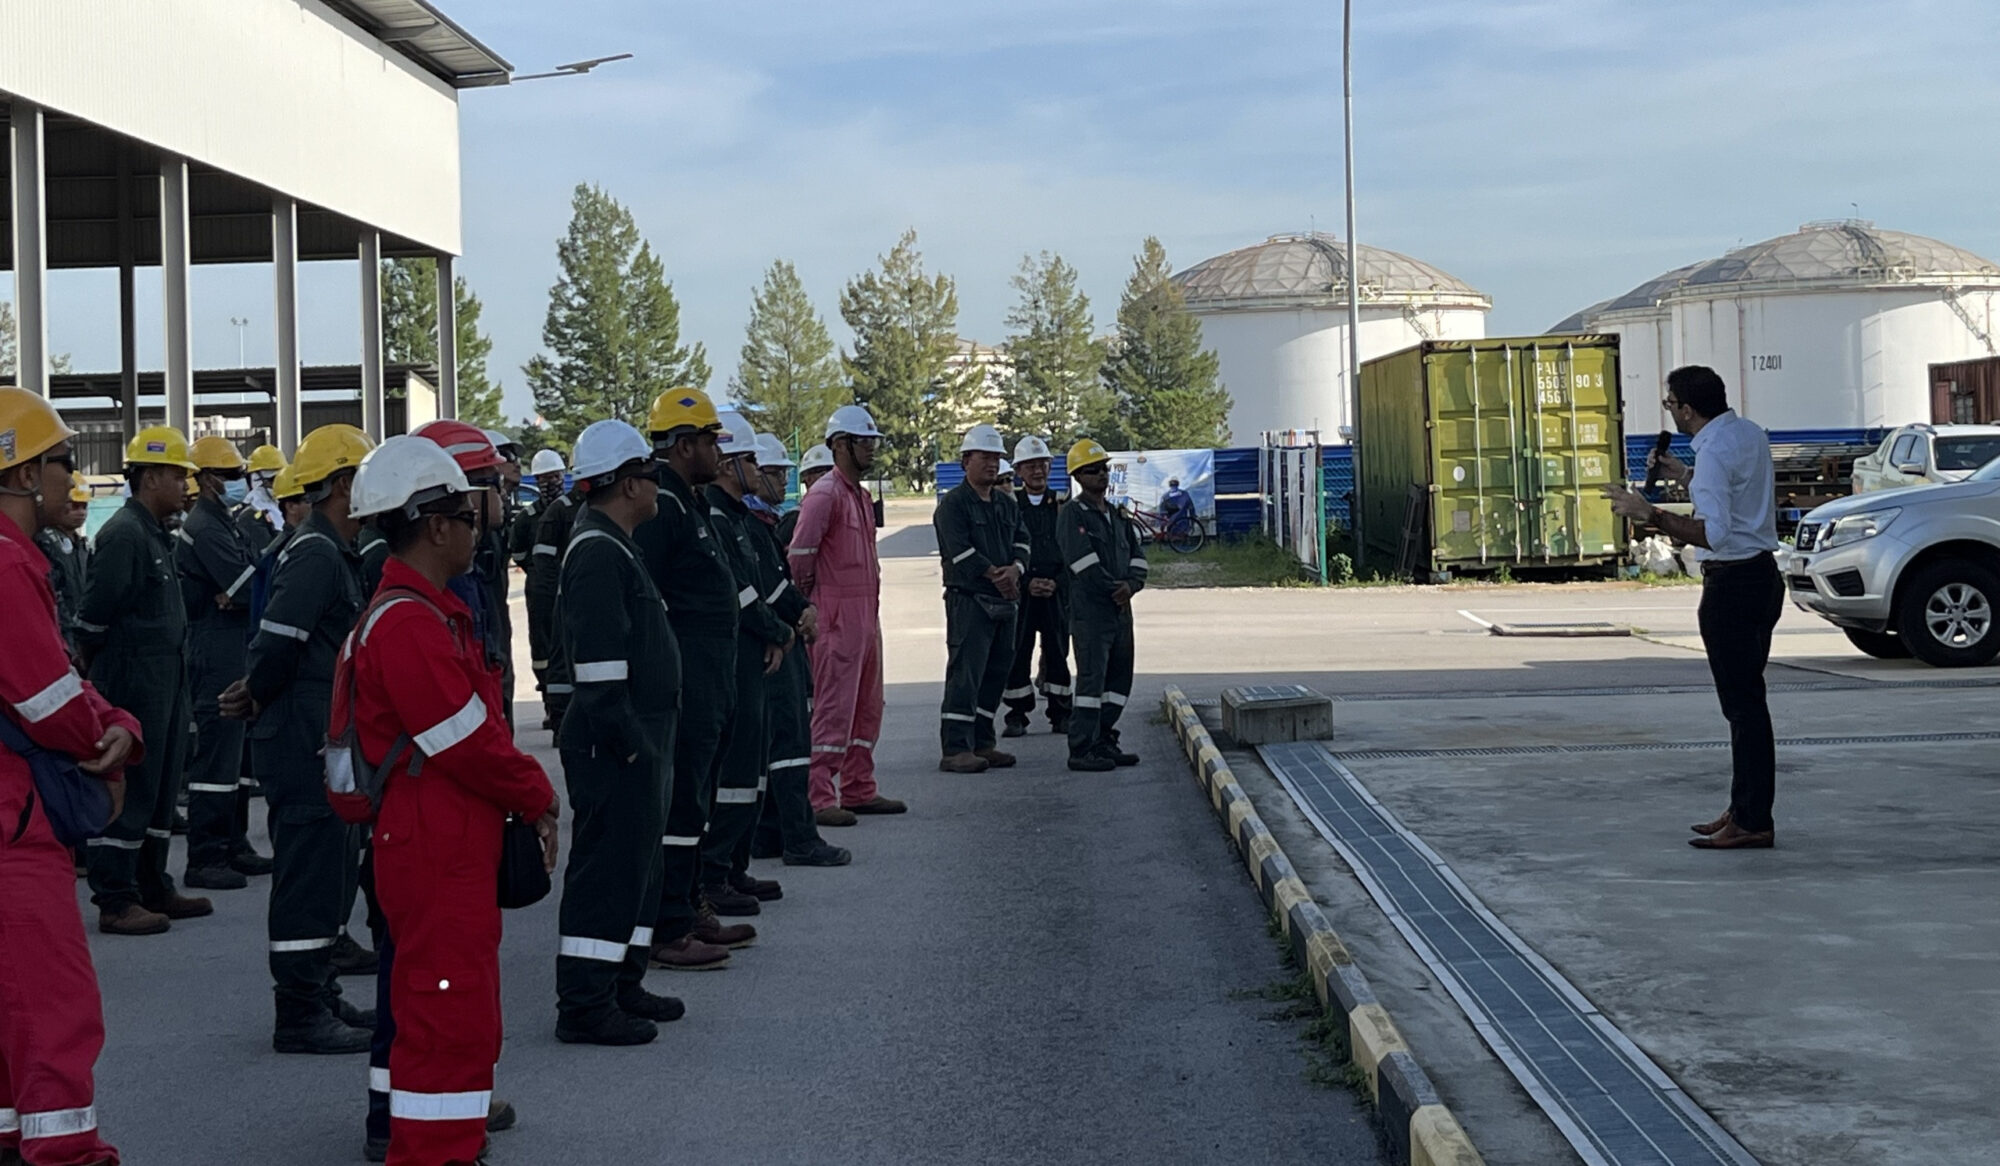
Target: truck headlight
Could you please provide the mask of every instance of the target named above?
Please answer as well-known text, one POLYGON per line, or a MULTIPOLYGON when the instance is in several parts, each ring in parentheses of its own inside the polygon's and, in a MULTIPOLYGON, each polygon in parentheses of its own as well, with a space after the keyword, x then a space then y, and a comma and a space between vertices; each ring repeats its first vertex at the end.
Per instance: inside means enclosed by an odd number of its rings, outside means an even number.
POLYGON ((1825 551, 1874 537, 1888 528, 1900 513, 1900 509, 1886 509, 1841 517, 1829 524, 1818 541, 1817 550, 1825 551))

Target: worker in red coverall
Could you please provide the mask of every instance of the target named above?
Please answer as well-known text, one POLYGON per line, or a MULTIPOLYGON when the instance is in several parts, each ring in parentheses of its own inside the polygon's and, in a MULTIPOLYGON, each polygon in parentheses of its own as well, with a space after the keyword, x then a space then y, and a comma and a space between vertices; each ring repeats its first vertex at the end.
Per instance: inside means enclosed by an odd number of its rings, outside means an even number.
MULTIPOLYGON (((415 775, 400 758, 391 769, 373 833, 376 890, 396 948, 393 993, 397 1031, 390 1059, 390 1166, 444 1166, 480 1161, 502 1037, 498 953, 502 930, 497 881, 504 821, 512 813, 534 823, 543 843, 545 868, 554 870, 558 803, 540 764, 517 750, 504 711, 500 671, 489 666, 467 608, 448 584, 471 569, 477 548, 483 500, 451 456, 428 439, 391 437, 364 461, 354 487, 354 513, 374 520, 391 548, 375 601, 350 635, 354 719, 363 756, 380 766, 400 739, 412 743, 423 759, 415 775)), ((344 686, 336 685, 333 724, 343 724, 344 686)))
MULTIPOLYGON (((22 1161, 33 1166, 117 1166, 119 1153, 98 1136, 92 1071, 104 1041, 101 1001, 77 902, 72 853, 57 840, 41 808, 27 761, 0 744, 0 966, 0 1161, 22 1161)), ((111 707, 74 669, 62 637, 45 558, 30 537, 35 530, 58 519, 67 505, 73 467, 70 430, 46 401, 24 389, 0 387, 0 611, 5 613, 5 650, 0 652, 0 712, 38 746, 77 760, 81 769, 112 784, 114 803, 122 801, 124 767, 143 759, 138 724, 130 714, 111 707)))
POLYGON ((818 826, 854 826, 857 814, 901 814, 906 805, 879 795, 874 776, 874 751, 882 720, 884 699, 879 611, 880 569, 876 554, 873 500, 860 482, 873 464, 880 433, 864 407, 851 405, 837 409, 826 425, 827 442, 834 455, 836 469, 816 482, 803 499, 788 558, 795 584, 820 612, 819 637, 811 649, 813 694, 810 796, 818 826))

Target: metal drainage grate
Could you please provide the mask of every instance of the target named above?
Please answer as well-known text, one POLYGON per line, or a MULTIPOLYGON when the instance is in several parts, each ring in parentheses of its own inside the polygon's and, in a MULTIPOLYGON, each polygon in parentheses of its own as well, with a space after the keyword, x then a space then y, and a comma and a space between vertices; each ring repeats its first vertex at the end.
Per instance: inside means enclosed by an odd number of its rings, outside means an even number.
MULTIPOLYGON (((1444 702, 1449 701, 1531 698, 1555 699, 1585 697, 1714 694, 1713 684, 1687 684, 1683 685, 1638 685, 1505 690, 1397 691, 1374 693, 1331 694, 1328 698, 1338 703, 1362 703, 1404 701, 1444 702)), ((1893 691, 1905 689, 1969 689, 2000 688, 2000 680, 1926 680, 1897 682, 1849 681, 1810 681, 1770 683, 1766 690, 1775 693, 1874 691, 1893 691)))
MULTIPOLYGON (((1620 742, 1425 749, 1343 751, 1337 755, 1340 760, 1349 762, 1437 758, 1476 758, 1560 754, 1709 750, 1730 748, 1729 741, 1620 742)), ((1821 737, 1780 739, 1775 743, 1782 748, 1807 748, 1881 745, 1980 742, 2000 740, 2000 732, 1963 732, 1951 733, 1821 737)))
POLYGON ((1437 855, 1381 806, 1340 762, 1315 743, 1260 746, 1261 755, 1325 838, 1340 852, 1398 929, 1467 1013, 1482 1037, 1590 1166, 1756 1166, 1753 1158, 1566 980, 1491 913, 1437 855))

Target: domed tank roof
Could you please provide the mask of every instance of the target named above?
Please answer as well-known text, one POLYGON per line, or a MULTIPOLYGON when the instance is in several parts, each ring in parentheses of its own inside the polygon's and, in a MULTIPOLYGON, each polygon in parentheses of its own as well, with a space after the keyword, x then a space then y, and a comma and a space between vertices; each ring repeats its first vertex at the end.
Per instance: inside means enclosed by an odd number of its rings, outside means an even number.
POLYGON ((1696 266, 1680 284, 1687 289, 1717 285, 1786 284, 1813 281, 1914 284, 1956 286, 1966 283, 2000 282, 2000 266, 1976 254, 1934 238, 1878 228, 1870 221, 1854 219, 1807 223, 1796 232, 1730 251, 1721 257, 1696 266))
MULTIPOLYGON (((1207 260, 1172 276, 1191 308, 1200 309, 1345 304, 1348 284, 1346 245, 1329 234, 1317 233, 1275 235, 1264 242, 1207 260)), ((1362 302, 1452 304, 1483 309, 1491 306, 1491 298, 1438 268, 1400 253, 1360 244, 1358 251, 1362 302)))

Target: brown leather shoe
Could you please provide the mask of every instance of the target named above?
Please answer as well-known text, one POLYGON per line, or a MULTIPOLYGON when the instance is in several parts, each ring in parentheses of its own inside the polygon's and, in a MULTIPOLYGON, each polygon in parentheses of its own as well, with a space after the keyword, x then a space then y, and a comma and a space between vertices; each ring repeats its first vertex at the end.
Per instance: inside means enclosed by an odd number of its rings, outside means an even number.
POLYGON ((1015 755, 993 748, 988 748, 975 751, 977 756, 983 759, 987 764, 989 768, 1004 768, 1013 767, 1016 763, 1015 755))
POLYGON ((100 915, 99 929, 101 933, 114 935, 143 936, 160 934, 169 930, 172 924, 166 915, 151 911, 135 903, 129 903, 114 911, 103 911, 100 915))
POLYGON ((989 767, 988 760, 972 752, 961 752, 945 756, 941 760, 938 768, 942 772, 958 774, 975 774, 985 772, 989 767))
POLYGON ((1731 821, 1721 830, 1711 836, 1688 839, 1689 845, 1701 849, 1769 849, 1775 847, 1775 829, 1758 832, 1742 830, 1731 821))
POLYGON ((175 892, 159 902, 151 905, 151 909, 172 920, 178 920, 202 917, 212 915, 214 910, 211 900, 205 897, 189 897, 175 892))
POLYGON ((1724 814, 1709 822, 1689 826, 1694 833, 1706 836, 1713 836, 1729 825, 1732 819, 1731 811, 1725 810, 1724 814))
POLYGON ((856 825, 858 820, 853 812, 837 806, 822 809, 815 811, 815 824, 822 827, 850 827, 856 825))
POLYGON ((715 970, 727 967, 730 959, 729 950, 703 942, 690 934, 673 941, 654 943, 650 952, 651 967, 672 970, 697 971, 715 970))
POLYGON ((754 926, 743 924, 724 925, 713 907, 705 899, 699 908, 697 918, 691 933, 699 942, 727 949, 746 947, 754 943, 757 936, 754 926))
POLYGON ((889 815, 906 813, 907 805, 900 801, 882 797, 878 795, 866 802, 848 805, 844 807, 856 814, 873 815, 889 815))

